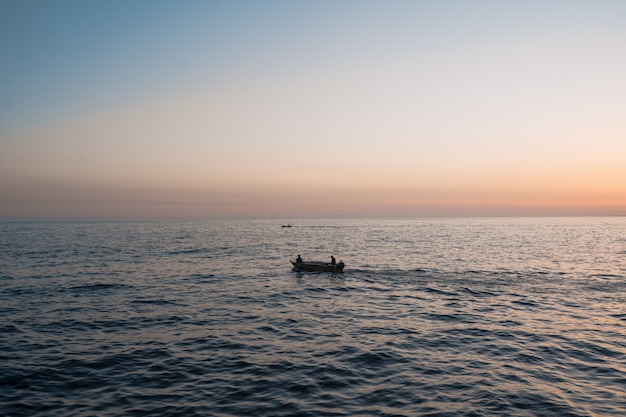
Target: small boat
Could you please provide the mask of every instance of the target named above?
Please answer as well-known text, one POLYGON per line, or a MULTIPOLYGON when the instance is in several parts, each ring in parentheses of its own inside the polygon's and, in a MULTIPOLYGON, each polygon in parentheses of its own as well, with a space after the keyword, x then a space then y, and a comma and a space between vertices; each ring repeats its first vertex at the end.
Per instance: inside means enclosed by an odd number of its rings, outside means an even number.
POLYGON ((288 225, 283 225, 280 227, 286 228, 290 228, 293 226, 290 224, 286 224, 288 225))
POLYGON ((315 261, 303 262, 297 263, 299 262, 289 261, 292 263, 294 270, 299 271, 322 272, 342 272, 344 267, 343 261, 333 264, 329 262, 315 261))

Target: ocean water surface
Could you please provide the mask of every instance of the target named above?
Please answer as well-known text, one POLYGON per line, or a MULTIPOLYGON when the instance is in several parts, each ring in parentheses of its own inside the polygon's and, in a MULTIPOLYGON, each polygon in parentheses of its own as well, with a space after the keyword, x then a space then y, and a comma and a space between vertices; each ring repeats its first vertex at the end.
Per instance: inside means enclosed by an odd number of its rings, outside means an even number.
POLYGON ((0 415, 17 416, 626 416, 626 217, 608 218, 500 218, 376 220, 297 220, 287 229, 278 221, 190 222, 0 223, 0 415), (300 254, 306 260, 342 259, 347 264, 342 274, 293 272, 289 260, 300 254))

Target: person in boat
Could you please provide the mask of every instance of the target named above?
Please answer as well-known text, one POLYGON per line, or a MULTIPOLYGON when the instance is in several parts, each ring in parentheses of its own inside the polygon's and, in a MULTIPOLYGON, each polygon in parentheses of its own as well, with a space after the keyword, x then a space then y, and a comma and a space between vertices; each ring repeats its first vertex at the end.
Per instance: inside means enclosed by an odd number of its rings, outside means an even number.
POLYGON ((299 254, 296 259, 296 263, 299 264, 301 264, 303 262, 301 257, 300 254, 299 254))
POLYGON ((334 256, 332 254, 331 256, 331 265, 336 265, 336 260, 334 256))

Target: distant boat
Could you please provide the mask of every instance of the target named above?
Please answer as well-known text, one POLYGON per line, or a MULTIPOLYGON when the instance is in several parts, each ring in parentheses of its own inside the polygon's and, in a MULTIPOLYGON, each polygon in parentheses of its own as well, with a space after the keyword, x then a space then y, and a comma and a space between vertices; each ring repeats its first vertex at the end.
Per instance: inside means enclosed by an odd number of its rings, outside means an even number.
POLYGON ((283 228, 290 227, 288 228, 293 227, 289 224, 285 225, 282 225, 283 228))
POLYGON ((342 272, 344 267, 343 261, 333 264, 329 262, 315 261, 303 262, 299 263, 292 261, 290 261, 294 268, 294 270, 300 271, 319 272, 342 272))

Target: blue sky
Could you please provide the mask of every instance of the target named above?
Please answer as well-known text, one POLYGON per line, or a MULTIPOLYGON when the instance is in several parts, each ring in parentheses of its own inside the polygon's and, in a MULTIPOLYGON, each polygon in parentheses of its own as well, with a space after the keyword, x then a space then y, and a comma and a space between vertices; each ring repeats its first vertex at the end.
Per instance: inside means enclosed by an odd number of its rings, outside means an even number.
POLYGON ((404 54, 414 54, 411 59, 438 59, 470 44, 506 42, 534 42, 538 48, 546 37, 579 35, 570 42, 588 42, 588 35, 622 36, 626 4, 621 1, 537 1, 515 2, 485 1, 397 1, 387 2, 365 1, 275 1, 267 2, 245 1, 91 1, 69 0, 47 1, 6 1, 1 2, 3 67, 1 80, 2 108, 0 123, 4 128, 48 121, 122 102, 155 89, 174 88, 190 81, 231 72, 255 72, 248 69, 277 72, 306 71, 306 66, 317 66, 323 71, 332 71, 343 65, 370 65, 384 59, 401 60, 404 54))
POLYGON ((180 2, 178 6, 168 1, 61 1, 11 1, 2 3, 2 33, 4 56, 8 57, 5 68, 7 73, 2 79, 2 90, 8 92, 3 101, 3 123, 22 125, 42 118, 47 121, 73 113, 114 104, 155 88, 161 88, 170 83, 179 83, 188 76, 211 70, 211 60, 219 61, 219 46, 213 33, 219 31, 220 19, 214 16, 220 11, 212 2, 180 2))
POLYGON ((151 1, 86 1, 76 0, 36 1, 6 1, 2 2, 2 48, 5 59, 2 81, 3 101, 2 126, 23 125, 37 120, 49 121, 76 111, 111 105, 157 90, 177 87, 196 80, 231 72, 250 72, 250 68, 259 63, 265 68, 272 60, 282 60, 277 65, 290 65, 290 61, 310 53, 304 50, 325 44, 325 24, 336 26, 342 22, 332 22, 335 14, 344 14, 353 4, 348 3, 275 1, 271 2, 191 0, 176 2, 159 0, 151 1), (294 54, 292 58, 282 54, 294 54))
POLYGON ((620 1, 223 1, 4 1, 0 5, 0 50, 3 57, 0 80, 0 192, 0 216, 82 217, 218 217, 233 214, 252 217, 307 216, 482 214, 607 214, 624 212, 626 139, 626 2, 620 1), (106 212, 94 194, 106 199, 119 202, 106 212), (310 189, 309 199, 292 193, 295 186, 310 189), (305 150, 309 158, 293 159, 293 150, 305 150), (258 212, 245 211, 244 206, 259 207, 258 212), (152 202, 137 197, 149 193, 152 202))

